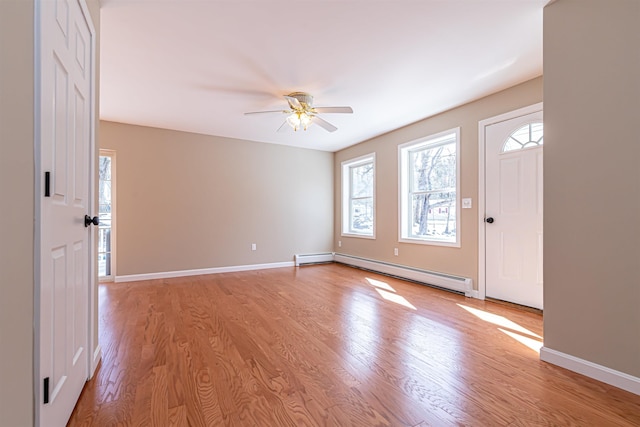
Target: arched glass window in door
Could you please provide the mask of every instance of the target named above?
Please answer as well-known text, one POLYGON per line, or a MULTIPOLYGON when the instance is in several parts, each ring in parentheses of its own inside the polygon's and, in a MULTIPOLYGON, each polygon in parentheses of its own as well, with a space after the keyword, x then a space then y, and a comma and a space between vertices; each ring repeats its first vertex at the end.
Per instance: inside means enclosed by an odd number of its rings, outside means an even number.
POLYGON ((540 122, 536 123, 530 123, 519 128, 508 137, 503 146, 502 152, 506 152, 539 146, 543 145, 543 123, 540 122))

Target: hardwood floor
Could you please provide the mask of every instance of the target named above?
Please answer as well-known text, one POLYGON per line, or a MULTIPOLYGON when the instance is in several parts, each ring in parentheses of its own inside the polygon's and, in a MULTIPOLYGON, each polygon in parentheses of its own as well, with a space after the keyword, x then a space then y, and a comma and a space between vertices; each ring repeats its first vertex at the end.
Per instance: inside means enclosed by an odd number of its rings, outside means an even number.
POLYGON ((581 426, 640 426, 640 397, 540 361, 536 347, 542 344, 542 315, 511 307, 474 299, 340 265, 332 264, 171 279, 100 285, 100 339, 104 357, 93 379, 87 383, 68 425, 106 426, 127 425, 164 426, 523 426, 538 425, 581 426))

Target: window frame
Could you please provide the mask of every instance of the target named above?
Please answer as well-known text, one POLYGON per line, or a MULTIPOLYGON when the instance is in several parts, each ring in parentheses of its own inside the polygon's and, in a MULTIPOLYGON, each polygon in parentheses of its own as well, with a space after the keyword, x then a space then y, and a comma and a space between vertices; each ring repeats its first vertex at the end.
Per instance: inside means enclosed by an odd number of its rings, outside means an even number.
POLYGON ((518 127, 510 133, 503 143, 501 148, 500 155, 513 153, 514 152, 518 152, 522 150, 526 150, 539 148, 544 145, 544 123, 541 121, 532 121, 518 127), (527 142, 523 143, 519 140, 513 137, 516 133, 525 127, 528 128, 529 138, 527 142), (532 127, 538 124, 542 126, 542 136, 537 140, 531 139, 532 135, 532 127), (507 149, 508 144, 512 138, 517 144, 521 144, 519 148, 515 148, 507 149))
MULTIPOLYGON (((398 242, 407 243, 461 248, 460 210, 461 206, 460 179, 460 126, 398 145, 398 242), (438 146, 450 144, 452 137, 455 141, 456 159, 455 164, 456 169, 455 204, 455 224, 456 230, 455 241, 448 241, 426 237, 416 237, 410 235, 411 219, 411 204, 410 185, 411 173, 409 169, 409 157, 411 153, 423 149, 434 148, 438 146)), ((438 190, 431 190, 437 193, 438 190)))
MULTIPOLYGON (((96 270, 99 282, 111 282, 115 281, 116 275, 116 160, 116 151, 109 149, 99 149, 98 157, 109 157, 111 160, 111 216, 110 239, 110 275, 100 276, 98 267, 96 270)), ((104 252, 100 252, 98 247, 96 250, 96 263, 98 262, 99 256, 104 252)), ((99 192, 95 201, 99 204, 99 192)), ((98 181, 98 187, 99 189, 99 171, 97 175, 98 181)), ((99 231, 97 233, 96 242, 99 238, 99 231)), ((101 227, 98 225, 97 230, 101 227)))
MULTIPOLYGON (((342 202, 341 211, 341 236, 371 239, 376 239, 376 188, 376 157, 375 152, 350 159, 341 162, 341 198, 342 202), (354 199, 351 194, 352 186, 352 169, 368 164, 369 163, 373 164, 372 193, 371 197, 372 203, 372 229, 371 233, 364 233, 353 230, 351 226, 351 203, 354 199)), ((357 198, 360 200, 365 198, 357 198)))

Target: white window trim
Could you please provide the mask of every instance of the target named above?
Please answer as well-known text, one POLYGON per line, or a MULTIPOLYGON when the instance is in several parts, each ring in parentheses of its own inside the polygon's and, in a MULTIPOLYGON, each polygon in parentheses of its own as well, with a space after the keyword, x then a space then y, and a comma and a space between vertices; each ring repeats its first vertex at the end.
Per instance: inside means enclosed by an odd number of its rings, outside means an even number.
POLYGON ((460 208, 461 204, 460 179, 460 127, 454 128, 404 143, 398 146, 398 242, 416 244, 452 247, 461 247, 460 208), (403 170, 407 170, 407 157, 402 155, 404 151, 410 148, 436 146, 451 134, 455 134, 456 146, 456 242, 446 242, 433 239, 421 238, 403 237, 405 227, 408 227, 408 221, 403 214, 403 208, 408 202, 408 196, 407 191, 408 185, 408 174, 403 174, 403 170))
POLYGON ((374 152, 341 162, 341 199, 342 203, 341 208, 341 236, 346 237, 354 237, 368 239, 376 239, 376 218, 377 214, 376 209, 376 156, 374 152), (371 162, 373 163, 373 179, 372 183, 373 189, 372 199, 373 209, 373 220, 372 233, 368 234, 351 232, 349 228, 350 223, 349 214, 350 188, 350 180, 351 176, 348 170, 352 167, 356 167, 371 162))

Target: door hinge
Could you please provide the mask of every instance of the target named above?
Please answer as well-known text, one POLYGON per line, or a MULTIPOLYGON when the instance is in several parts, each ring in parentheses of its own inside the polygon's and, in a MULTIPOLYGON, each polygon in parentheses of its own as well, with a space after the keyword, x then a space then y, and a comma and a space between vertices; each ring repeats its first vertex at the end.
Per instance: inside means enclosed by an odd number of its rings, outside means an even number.
POLYGON ((45 173, 45 183, 44 196, 46 197, 50 197, 50 172, 48 171, 46 172, 45 173))
POLYGON ((49 402, 49 382, 50 378, 48 377, 44 378, 43 394, 44 396, 44 404, 48 404, 49 402))

